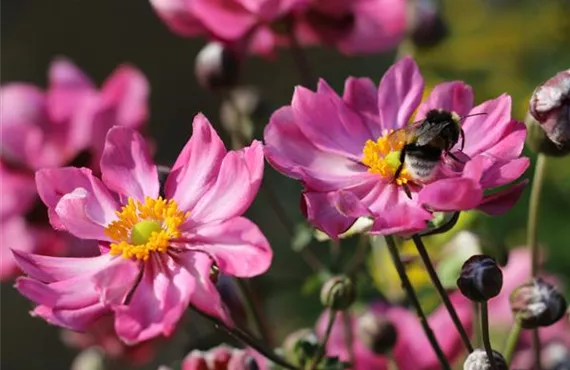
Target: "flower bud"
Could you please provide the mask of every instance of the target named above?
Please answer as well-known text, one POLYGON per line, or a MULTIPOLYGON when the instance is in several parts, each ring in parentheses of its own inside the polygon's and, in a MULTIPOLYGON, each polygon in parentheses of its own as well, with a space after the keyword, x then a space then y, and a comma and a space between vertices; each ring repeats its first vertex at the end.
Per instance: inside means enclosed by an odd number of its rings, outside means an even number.
MULTIPOLYGON (((464 370, 492 370, 486 351, 483 349, 478 348, 471 352, 468 356, 465 361, 463 367, 464 370)), ((502 354, 497 351, 493 350, 493 355, 495 362, 497 366, 497 370, 508 370, 508 367, 506 361, 502 355, 502 354)))
POLYGON ((104 354, 100 351, 95 348, 89 348, 82 351, 76 356, 71 365, 71 370, 104 370, 105 368, 104 354))
POLYGON ((471 300, 479 302, 486 301, 498 295, 502 287, 503 281, 503 277, 502 272, 494 259, 486 255, 475 255, 470 258, 463 264, 457 284, 462 294, 471 300))
POLYGON ((322 287, 320 296, 321 302, 325 307, 329 307, 333 310, 345 310, 355 301, 356 295, 356 288, 354 282, 347 276, 337 276, 328 280, 322 287))
POLYGON ((556 287, 540 278, 536 278, 522 285, 513 291, 510 297, 510 302, 512 311, 520 322, 522 327, 526 329, 531 329, 543 326, 549 326, 553 324, 564 316, 566 308, 566 301, 556 287))
POLYGON ((434 1, 435 0, 418 0, 409 2, 409 8, 408 10, 410 22, 409 28, 412 42, 418 47, 431 47, 436 45, 446 38, 449 33, 448 27, 434 1))
POLYGON ((287 358, 298 366, 302 366, 312 360, 318 348, 319 343, 316 335, 313 330, 306 328, 300 329, 288 335, 285 340, 282 347, 287 358))
POLYGON ((240 66, 240 61, 237 53, 230 48, 218 42, 210 42, 200 51, 196 57, 195 64, 195 74, 200 85, 205 88, 212 90, 216 90, 233 86, 236 83, 240 66))
POLYGON ((532 151, 545 154, 549 156, 558 157, 564 156, 570 152, 570 145, 560 146, 557 145, 549 139, 540 123, 528 112, 525 119, 525 124, 527 128, 527 136, 526 141, 529 147, 532 151))
POLYGON ((546 135, 560 150, 568 153, 570 150, 570 69, 560 72, 535 89, 530 101, 529 112, 540 124, 546 135))
POLYGON ((357 319, 357 337, 373 352, 379 354, 385 354, 391 351, 395 346, 397 339, 397 331, 394 325, 384 316, 372 312, 368 312, 357 319))

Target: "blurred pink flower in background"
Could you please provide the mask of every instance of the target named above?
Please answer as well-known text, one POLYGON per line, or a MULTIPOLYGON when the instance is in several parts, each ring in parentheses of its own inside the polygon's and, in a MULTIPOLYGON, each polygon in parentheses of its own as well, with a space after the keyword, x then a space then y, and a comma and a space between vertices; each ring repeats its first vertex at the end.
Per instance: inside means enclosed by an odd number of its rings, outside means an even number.
POLYGON ((146 143, 140 134, 128 128, 114 127, 108 133, 101 161, 102 181, 92 175, 89 169, 72 167, 40 170, 36 176, 39 194, 48 207, 51 223, 56 228, 65 230, 80 239, 95 240, 100 243, 101 255, 89 258, 68 258, 40 256, 13 250, 19 265, 30 276, 17 279, 16 286, 21 293, 39 305, 32 314, 45 318, 50 323, 75 330, 86 330, 101 316, 112 311, 115 315, 115 331, 126 344, 134 344, 161 335, 170 336, 189 304, 231 325, 231 321, 210 276, 214 263, 222 274, 238 277, 249 277, 259 275, 268 269, 272 259, 272 252, 266 239, 256 225, 241 216, 252 202, 260 185, 263 171, 263 150, 259 141, 239 151, 228 151, 205 117, 199 113, 194 119, 192 136, 180 154, 166 180, 164 188, 165 198, 160 197, 157 167, 151 160, 146 143))
POLYGON ((233 348, 223 344, 205 351, 193 350, 182 360, 181 370, 238 370, 263 369, 267 367, 265 358, 261 357, 254 351, 250 349, 243 349, 233 348))
MULTIPOLYGON (((20 82, 8 83, 0 88, 0 114, 1 118, 0 133, 2 144, 0 148, 0 170, 2 177, 0 200, 1 215, 0 222, 1 251, 0 280, 10 279, 19 272, 9 248, 47 255, 66 254, 69 242, 75 242, 73 238, 56 233, 47 223, 46 207, 39 200, 35 186, 34 170, 63 166, 73 162, 91 166, 97 172, 106 132, 113 126, 118 125, 140 129, 147 119, 148 82, 141 72, 128 65, 119 66, 98 90, 91 80, 69 60, 59 58, 51 64, 48 74, 49 85, 45 91, 35 85, 20 82)), ((91 246, 84 246, 86 255, 92 254, 96 246, 93 242, 91 246)))
MULTIPOLYGON (((370 314, 389 321, 396 329, 396 343, 391 355, 399 369, 430 370, 440 369, 440 364, 415 314, 410 310, 400 306, 393 306, 387 303, 373 303, 361 315, 351 314, 351 320, 352 338, 355 338, 354 342, 355 370, 388 370, 388 358, 384 355, 374 353, 358 335, 357 324, 358 318, 366 314, 370 314)), ((463 352, 462 340, 456 330, 447 330, 454 327, 449 315, 443 304, 428 316, 428 321, 446 357, 451 362, 455 361, 463 352)), ((349 361, 349 351, 346 346, 346 340, 343 320, 340 313, 337 317, 327 344, 327 356, 338 356, 343 361, 349 361)), ((468 334, 473 330, 472 317, 472 304, 458 292, 450 294, 451 301, 456 308, 459 317, 468 334)), ((316 324, 316 331, 321 337, 325 331, 329 313, 325 311, 316 324)))
POLYGON ((485 190, 505 185, 519 178, 530 164, 528 158, 520 157, 524 143, 526 132, 524 125, 511 119, 511 99, 507 94, 473 107, 473 95, 470 87, 460 82, 444 83, 436 86, 425 102, 421 103, 424 86, 423 79, 415 62, 406 56, 386 72, 378 88, 367 78, 350 78, 346 81, 344 94, 341 98, 325 81, 320 80, 316 93, 300 86, 296 88, 290 106, 283 107, 274 112, 264 133, 266 158, 278 171, 303 183, 302 209, 312 224, 334 238, 345 231, 360 217, 368 217, 374 220, 370 232, 377 234, 412 233, 423 229, 432 215, 427 209, 447 211, 477 209, 493 214, 505 212, 517 201, 524 187, 524 182, 492 195, 484 194, 485 190), (455 169, 445 164, 445 154, 430 180, 420 183, 404 170, 395 182, 394 176, 405 140, 397 130, 406 127, 417 108, 416 120, 423 119, 430 109, 444 109, 462 116, 484 112, 486 114, 467 118, 462 125, 465 135, 464 153, 458 153, 460 141, 451 151, 466 159, 465 165, 455 169), (407 195, 402 185, 406 185, 411 193, 407 195))
POLYGON ((172 31, 182 36, 191 37, 205 35, 209 38, 234 46, 237 50, 247 50, 257 53, 267 54, 272 52, 276 46, 290 44, 290 36, 284 34, 290 28, 301 45, 320 44, 331 45, 347 55, 380 52, 396 46, 404 37, 406 30, 406 0, 356 0, 352 1, 338 0, 203 0, 188 1, 182 0, 151 0, 151 4, 172 31))

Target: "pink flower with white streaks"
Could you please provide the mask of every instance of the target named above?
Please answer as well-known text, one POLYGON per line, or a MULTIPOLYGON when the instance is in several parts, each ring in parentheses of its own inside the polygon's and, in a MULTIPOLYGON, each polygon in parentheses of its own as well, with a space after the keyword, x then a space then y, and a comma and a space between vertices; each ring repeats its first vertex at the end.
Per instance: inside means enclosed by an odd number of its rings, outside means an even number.
POLYGON ((396 46, 404 37, 407 25, 405 0, 315 0, 198 0, 194 1, 174 0, 151 0, 151 4, 173 32, 188 37, 206 35, 210 38, 233 46, 238 49, 267 54, 273 51, 276 46, 290 44, 289 36, 283 34, 276 29, 291 28, 295 36, 302 45, 325 44, 335 47, 341 52, 348 55, 379 52, 396 46))
MULTIPOLYGON (((403 307, 390 305, 386 303, 373 303, 360 315, 352 314, 350 318, 351 322, 352 335, 354 339, 354 370, 385 370, 389 369, 387 357, 373 352, 359 336, 357 328, 359 318, 365 315, 372 315, 389 321, 394 325, 396 332, 396 343, 391 352, 398 369, 431 370, 440 369, 440 363, 427 338, 416 315, 411 311, 403 307)), ((457 331, 448 329, 453 328, 453 323, 443 304, 428 316, 428 321, 446 358, 451 362, 455 361, 463 352, 463 347, 461 339, 457 331)), ((327 356, 338 356, 343 361, 349 361, 349 351, 346 346, 346 340, 342 316, 338 313, 331 334, 327 343, 327 356)), ((462 303, 469 301, 457 292, 450 295, 450 299, 457 310, 458 316, 469 334, 472 330, 472 305, 462 303)), ((316 326, 316 332, 320 337, 324 334, 328 319, 328 312, 325 312, 319 319, 316 326)))
POLYGON ((93 157, 93 163, 98 164, 106 133, 112 126, 120 125, 139 129, 147 118, 148 81, 136 68, 126 65, 119 66, 103 84, 99 91, 93 83, 81 70, 70 61, 65 59, 56 59, 51 65, 48 73, 49 85, 45 91, 32 84, 17 82, 6 84, 0 89, 1 103, 0 113, 2 120, 0 135, 2 139, 1 155, 3 159, 18 166, 33 170, 49 167, 63 166, 71 162, 84 150, 88 150, 93 157))
POLYGON ((290 105, 278 109, 272 116, 264 134, 266 158, 279 172, 303 182, 302 208, 309 221, 316 227, 334 238, 346 231, 360 216, 374 220, 370 232, 376 234, 405 234, 423 230, 433 211, 457 211, 477 208, 490 214, 498 214, 507 211, 518 199, 526 183, 519 183, 505 190, 489 195, 484 191, 511 183, 522 175, 528 166, 528 158, 520 157, 526 133, 525 125, 511 119, 511 99, 507 94, 473 107, 473 94, 470 87, 461 82, 448 82, 436 86, 425 102, 421 103, 424 85, 423 79, 415 62, 410 58, 403 58, 387 71, 377 89, 371 80, 364 78, 349 78, 346 82, 342 98, 325 82, 320 80, 316 93, 300 86, 296 88, 290 105), (400 163, 400 153, 406 142, 400 130, 408 125, 416 108, 416 120, 421 120, 430 109, 442 109, 463 116, 485 113, 464 119, 462 126, 465 136, 464 152, 459 154, 460 142, 450 151, 460 157, 464 164, 454 161, 452 167, 444 154, 428 181, 420 181, 408 172, 406 164, 398 179, 394 178, 400 163))
POLYGON ((146 143, 140 134, 128 128, 114 127, 108 133, 101 161, 102 180, 93 176, 90 170, 83 168, 46 169, 38 171, 36 178, 39 194, 48 207, 51 222, 54 227, 66 230, 78 238, 99 241, 101 254, 91 258, 61 258, 34 255, 14 250, 17 261, 28 277, 18 279, 16 286, 22 294, 39 305, 32 313, 53 324, 76 330, 85 330, 102 315, 114 311, 115 329, 119 337, 129 345, 162 335, 169 336, 189 305, 232 325, 210 275, 214 263, 223 274, 238 277, 251 277, 265 272, 271 263, 272 252, 266 239, 256 225, 241 216, 250 205, 260 185, 263 169, 263 153, 261 144, 256 141, 242 150, 228 152, 206 118, 200 114, 194 118, 192 136, 180 154, 168 176, 161 193, 156 165, 151 160, 146 143))

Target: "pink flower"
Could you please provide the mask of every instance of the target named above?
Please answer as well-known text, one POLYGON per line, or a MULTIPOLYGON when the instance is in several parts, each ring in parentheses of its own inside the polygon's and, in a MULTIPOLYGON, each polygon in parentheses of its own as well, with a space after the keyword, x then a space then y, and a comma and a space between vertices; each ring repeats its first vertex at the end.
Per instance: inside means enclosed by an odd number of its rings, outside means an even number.
POLYGON ((477 208, 490 214, 499 214, 509 209, 518 199, 525 184, 520 183, 504 191, 489 195, 483 191, 510 183, 520 177, 529 165, 528 158, 520 157, 526 133, 524 125, 510 118, 511 100, 506 94, 473 107, 473 95, 470 87, 461 82, 448 82, 436 86, 425 102, 420 103, 424 84, 417 65, 411 58, 404 58, 389 69, 382 79, 378 88, 367 78, 350 78, 346 81, 344 95, 340 98, 325 81, 320 81, 316 93, 301 87, 296 88, 290 106, 282 107, 273 114, 264 134, 266 158, 278 171, 303 183, 302 209, 312 224, 332 237, 336 237, 348 229, 360 216, 374 219, 370 233, 378 234, 411 233, 423 229, 432 216, 429 210, 452 211, 477 208), (408 172, 406 166, 395 182, 394 177, 405 140, 401 131, 391 132, 406 127, 417 108, 416 120, 422 120, 430 109, 443 109, 461 116, 486 113, 465 119, 462 125, 465 136, 464 152, 459 154, 460 141, 452 150, 466 164, 447 165, 451 160, 445 154, 428 181, 420 181, 408 172), (404 191, 407 186, 410 196, 404 191))
MULTIPOLYGON (((370 314, 387 319, 395 326, 397 338, 392 354, 398 369, 433 370, 440 369, 440 364, 415 314, 408 309, 383 303, 374 303, 362 314, 370 314)), ((445 355, 451 362, 457 359, 463 350, 461 339, 455 330, 448 330, 454 326, 445 307, 441 306, 427 318, 445 355)), ((386 356, 373 353, 358 336, 357 325, 358 315, 351 315, 351 327, 354 340, 355 370, 365 370, 369 369, 382 370, 388 370, 388 362, 386 356)), ((338 356, 343 361, 349 361, 349 352, 347 348, 343 321, 341 315, 337 317, 327 344, 327 356, 338 356)), ((456 308, 460 319, 469 334, 472 330, 472 305, 464 304, 468 300, 458 293, 454 293, 449 297, 456 308)), ((316 328, 317 333, 322 336, 325 330, 329 312, 325 312, 318 320, 316 328)))
POLYGON ((88 150, 94 156, 93 163, 98 164, 107 131, 115 124, 139 129, 147 117, 148 84, 146 78, 136 69, 127 65, 119 66, 104 83, 100 91, 80 69, 66 59, 57 59, 51 65, 48 73, 49 86, 46 91, 27 83, 11 83, 2 87, 0 91, 2 102, 1 109, 2 123, 1 127, 2 145, 1 154, 3 159, 22 167, 33 170, 49 167, 63 166, 74 160, 81 151, 88 150))
POLYGON ((16 285, 20 292, 39 305, 32 313, 53 324, 76 330, 85 330, 104 314, 114 311, 116 332, 125 343, 133 344, 161 335, 169 336, 189 304, 232 325, 210 275, 213 264, 224 274, 239 277, 251 277, 265 272, 271 263, 272 253, 267 241, 255 224, 241 216, 251 203, 260 185, 263 169, 262 145, 256 141, 244 150, 227 152, 223 144, 205 117, 199 114, 194 120, 192 136, 180 154, 165 182, 163 196, 159 196, 160 187, 156 165, 151 161, 145 141, 138 133, 128 128, 114 127, 108 133, 101 161, 102 180, 93 176, 89 169, 72 167, 40 170, 36 175, 39 194, 48 207, 51 223, 57 228, 66 230, 78 238, 99 241, 101 254, 91 258, 66 258, 39 256, 13 250, 19 265, 29 276, 18 280, 16 285))
POLYGON ((194 1, 172 0, 150 0, 153 6, 162 20, 177 34, 188 37, 206 35, 210 38, 232 45, 241 50, 246 50, 266 54, 271 52, 276 46, 289 44, 289 37, 275 30, 290 26, 301 44, 325 44, 334 46, 341 52, 349 55, 382 51, 397 45, 404 36, 406 28, 406 2, 402 0, 315 0, 198 0, 194 1))

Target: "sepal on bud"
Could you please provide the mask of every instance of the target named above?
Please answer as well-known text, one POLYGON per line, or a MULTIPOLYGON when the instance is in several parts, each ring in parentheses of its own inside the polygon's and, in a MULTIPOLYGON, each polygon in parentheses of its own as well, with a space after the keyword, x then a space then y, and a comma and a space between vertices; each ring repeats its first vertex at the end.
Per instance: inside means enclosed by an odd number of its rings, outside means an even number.
POLYGON ((198 82, 203 87, 212 90, 216 90, 224 88, 228 88, 234 86, 238 77, 240 66, 240 58, 233 49, 218 42, 210 42, 200 50, 195 59, 195 72, 198 82))
MULTIPOLYGON (((485 350, 478 348, 471 352, 468 356, 465 361, 463 367, 464 370, 491 370, 491 365, 489 359, 485 350)), ((508 370, 508 366, 505 359, 502 354, 497 351, 493 350, 493 355, 495 362, 497 366, 497 370, 508 370)))
POLYGON ((501 290, 503 282, 503 277, 502 272, 494 259, 486 255, 475 255, 470 258, 463 264, 457 284, 462 294, 471 300, 479 302, 486 301, 498 295, 501 290))
POLYGON ((356 300, 356 287, 352 279, 347 276, 337 276, 328 280, 322 287, 320 296, 321 302, 324 306, 332 309, 333 310, 345 310, 356 300))
POLYGON ((559 320, 564 316, 566 308, 566 301, 562 295, 555 286, 539 278, 536 278, 515 289, 510 296, 510 300, 511 308, 514 314, 520 322, 522 327, 526 329, 533 329, 539 327, 550 326, 559 320))
POLYGON ((384 316, 372 312, 368 312, 357 319, 357 336, 365 345, 368 348, 373 352, 379 354, 385 354, 390 352, 395 346, 397 339, 397 331, 394 325, 384 316))

